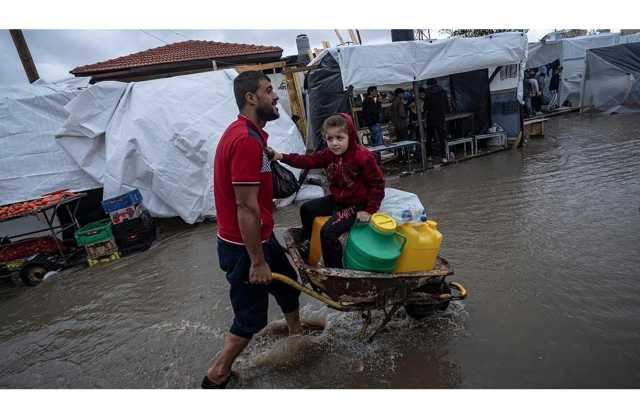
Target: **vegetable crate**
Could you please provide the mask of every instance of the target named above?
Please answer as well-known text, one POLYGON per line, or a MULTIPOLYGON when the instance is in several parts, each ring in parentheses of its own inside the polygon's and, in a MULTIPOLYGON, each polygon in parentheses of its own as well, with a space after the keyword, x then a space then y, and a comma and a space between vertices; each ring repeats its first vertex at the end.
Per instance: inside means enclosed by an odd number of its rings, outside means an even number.
POLYGON ((85 249, 87 253, 87 257, 90 259, 97 259, 109 256, 115 253, 118 253, 118 247, 114 238, 113 237, 108 240, 101 242, 85 246, 85 249))
POLYGON ((117 252, 110 255, 104 257, 98 258, 88 258, 87 260, 89 267, 93 267, 99 264, 109 263, 120 259, 120 254, 117 252))
POLYGON ((110 219, 105 219, 103 220, 94 222, 86 225, 75 232, 75 238, 78 245, 86 247, 86 246, 106 241, 113 238, 110 219))
MULTIPOLYGON (((26 258, 38 253, 53 254, 58 253, 58 248, 56 244, 56 239, 50 236, 42 237, 29 238, 9 243, 4 245, 0 245, 0 262, 8 262, 26 258)), ((64 245, 58 241, 58 243, 64 250, 64 245)))
POLYGON ((147 210, 143 210, 140 216, 134 219, 129 219, 113 226, 113 232, 117 244, 122 255, 127 255, 133 252, 147 250, 152 244, 156 237, 156 227, 152 217, 147 210))
POLYGON ((138 189, 135 189, 131 191, 122 195, 110 199, 102 200, 102 206, 105 212, 110 213, 140 204, 143 201, 142 196, 138 189))

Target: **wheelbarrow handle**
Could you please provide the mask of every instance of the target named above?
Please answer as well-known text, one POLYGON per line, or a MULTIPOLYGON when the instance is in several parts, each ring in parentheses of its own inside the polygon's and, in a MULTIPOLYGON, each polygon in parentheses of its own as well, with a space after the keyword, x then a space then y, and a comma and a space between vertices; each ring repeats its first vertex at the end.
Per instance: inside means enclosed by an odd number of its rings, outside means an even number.
POLYGON ((445 300, 462 300, 466 298, 467 296, 467 291, 465 287, 461 284, 457 282, 451 282, 449 283, 450 287, 456 289, 459 294, 460 295, 454 295, 450 293, 445 293, 440 295, 440 299, 445 300))
POLYGON ((279 273, 272 272, 272 279, 279 281, 292 287, 318 300, 332 308, 337 310, 344 311, 345 307, 339 303, 329 298, 314 291, 292 279, 286 276, 279 273))

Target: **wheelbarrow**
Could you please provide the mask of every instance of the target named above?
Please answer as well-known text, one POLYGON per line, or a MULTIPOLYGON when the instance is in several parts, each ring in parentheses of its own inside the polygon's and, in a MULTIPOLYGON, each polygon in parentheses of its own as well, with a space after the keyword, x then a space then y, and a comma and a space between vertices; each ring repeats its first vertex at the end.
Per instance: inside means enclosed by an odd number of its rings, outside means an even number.
POLYGON ((297 289, 333 309, 346 312, 360 311, 364 321, 359 336, 370 341, 382 330, 400 308, 404 307, 408 315, 415 319, 422 319, 432 314, 445 311, 451 301, 465 299, 468 293, 462 284, 447 279, 455 273, 448 261, 439 257, 433 270, 427 271, 404 273, 385 273, 310 266, 301 253, 302 242, 302 228, 290 228, 284 232, 284 240, 285 248, 300 276, 301 282, 277 273, 272 273, 272 278, 297 289), (383 312, 383 318, 380 324, 367 336, 372 320, 371 312, 377 310, 383 312))

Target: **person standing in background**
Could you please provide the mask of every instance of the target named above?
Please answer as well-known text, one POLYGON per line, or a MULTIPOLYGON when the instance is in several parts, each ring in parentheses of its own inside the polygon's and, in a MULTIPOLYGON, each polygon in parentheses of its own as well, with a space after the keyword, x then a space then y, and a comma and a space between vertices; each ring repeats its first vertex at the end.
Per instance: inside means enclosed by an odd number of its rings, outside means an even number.
POLYGON ((550 92, 550 99, 548 107, 549 110, 555 110, 558 106, 559 89, 560 83, 560 78, 562 70, 561 66, 552 68, 553 73, 551 77, 549 88, 550 92))
POLYGON ((377 87, 371 85, 367 90, 367 96, 364 101, 362 109, 364 125, 370 129, 371 146, 383 145, 383 137, 382 128, 380 124, 381 105, 377 87))
POLYGON ((540 111, 543 104, 544 104, 545 98, 544 96, 546 80, 546 70, 544 66, 541 66, 537 74, 536 78, 538 83, 539 91, 539 102, 538 107, 540 111))
POLYGON ((402 88, 397 88, 394 92, 394 97, 391 108, 391 118, 397 140, 403 140, 408 138, 408 115, 405 106, 404 99, 405 93, 402 88))
POLYGON ((425 93, 424 108, 426 115, 426 138, 427 156, 432 158, 432 143, 437 141, 442 160, 442 162, 447 162, 448 158, 446 154, 445 117, 448 111, 448 99, 446 91, 438 84, 436 79, 429 79, 427 82, 427 88, 425 93))

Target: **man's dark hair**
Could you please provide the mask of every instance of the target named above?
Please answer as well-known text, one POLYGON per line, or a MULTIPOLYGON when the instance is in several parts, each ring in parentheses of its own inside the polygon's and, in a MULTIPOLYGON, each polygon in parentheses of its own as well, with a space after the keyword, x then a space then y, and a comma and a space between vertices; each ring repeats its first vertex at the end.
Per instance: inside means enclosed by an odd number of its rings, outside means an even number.
POLYGON ((243 109, 246 103, 245 95, 248 93, 256 93, 260 85, 260 80, 270 81, 270 79, 260 71, 247 71, 239 74, 234 80, 234 93, 237 105, 240 111, 243 109))
POLYGON ((371 94, 372 92, 377 90, 377 87, 375 86, 369 86, 367 89, 367 94, 371 94))
POLYGON ((404 94, 404 89, 400 88, 396 88, 394 91, 394 94, 397 96, 404 94))

